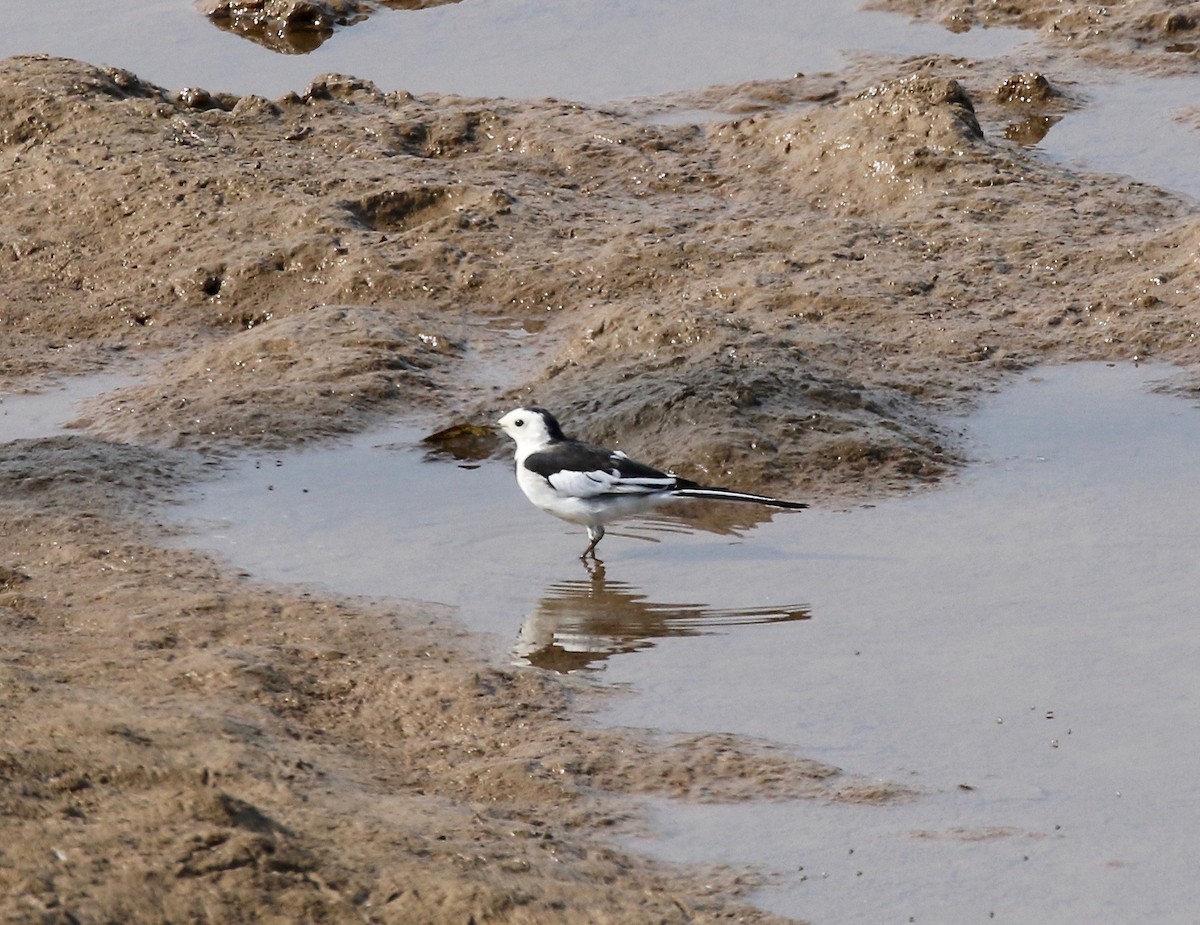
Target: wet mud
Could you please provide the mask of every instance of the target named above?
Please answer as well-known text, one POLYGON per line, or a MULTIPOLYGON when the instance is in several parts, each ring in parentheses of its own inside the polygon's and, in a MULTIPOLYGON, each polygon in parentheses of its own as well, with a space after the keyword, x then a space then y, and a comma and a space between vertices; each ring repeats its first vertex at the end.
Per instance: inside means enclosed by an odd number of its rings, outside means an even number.
POLYGON ((1081 55, 1082 59, 1105 66, 1129 67, 1160 72, 1182 72, 1194 70, 1200 50, 1200 3, 1163 3, 1156 0, 1133 0, 1116 7, 1095 3, 1064 5, 1051 0, 998 4, 977 4, 955 0, 873 0, 870 6, 936 21, 956 32, 991 26, 1014 26, 1035 31, 1050 49, 1081 55))
MULTIPOLYGON (((847 71, 601 106, 386 93, 352 76, 326 75, 280 100, 154 86, 125 71, 41 56, 0 61, 0 383, 9 394, 101 369, 139 377, 88 405, 76 433, 0 445, 0 612, 5 642, 0 678, 0 808, 9 837, 0 849, 0 908, 9 920, 591 921, 600 907, 615 921, 773 920, 737 904, 747 879, 729 870, 706 876, 656 866, 612 848, 605 834, 634 824, 630 793, 717 801, 768 797, 881 802, 912 796, 898 784, 849 780, 835 769, 756 742, 714 735, 672 740, 586 728, 572 707, 597 692, 549 673, 491 666, 443 607, 346 600, 258 585, 199 555, 172 549, 155 509, 242 449, 295 446, 405 416, 433 432, 471 433, 475 455, 506 452, 481 429, 515 402, 547 404, 580 435, 699 478, 837 504, 935 483, 962 464, 965 453, 949 417, 1014 372, 1043 361, 1156 357, 1195 367, 1200 220, 1193 201, 1133 181, 1051 166, 1024 145, 1081 98, 1042 61, 865 58, 847 71), (713 117, 682 123, 667 116, 698 107, 713 117)), ((1106 36, 1163 54, 1190 28, 1133 10, 1106 36)), ((1053 31, 1034 2, 1019 23, 1053 31)), ((954 18, 950 7, 909 11, 954 18)))

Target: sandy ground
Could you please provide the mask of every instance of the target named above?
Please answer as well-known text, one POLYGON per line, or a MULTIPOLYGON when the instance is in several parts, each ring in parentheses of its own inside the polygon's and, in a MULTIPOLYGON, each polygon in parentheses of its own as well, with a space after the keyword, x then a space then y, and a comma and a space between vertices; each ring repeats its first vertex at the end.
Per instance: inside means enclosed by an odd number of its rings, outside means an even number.
MULTIPOLYGON (((610 835, 637 826, 633 793, 696 799, 792 798, 881 802, 913 796, 759 744, 716 735, 677 740, 588 728, 576 707, 599 694, 582 682, 491 665, 439 608, 329 599, 258 585, 199 555, 173 549, 155 507, 239 448, 293 446, 400 416, 472 433, 518 401, 549 404, 580 433, 703 479, 796 494, 827 505, 934 482, 964 460, 946 413, 1033 362, 1156 356, 1197 367, 1200 219, 1192 203, 1137 183, 1049 167, 1017 144, 1047 118, 1079 103, 1074 90, 1015 61, 907 60, 868 59, 848 71, 604 107, 386 94, 351 77, 329 76, 281 101, 167 90, 78 62, 24 57, 0 63, 0 385, 13 392, 100 368, 138 373, 139 382, 92 405, 78 434, 0 445, 0 814, 0 910, 6 921, 621 922, 770 921, 739 903, 746 875, 669 870, 615 850, 610 835), (728 114, 700 126, 671 114, 701 107, 728 114), (654 460, 654 443, 677 447, 673 460, 654 460)), ((1063 53, 1187 57, 1164 48, 1185 27, 1134 6, 1105 13, 1109 31, 1063 53)), ((1019 23, 1047 30, 1045 4, 1028 2, 1019 23)), ((965 15, 947 3, 906 9, 943 18, 965 15)))

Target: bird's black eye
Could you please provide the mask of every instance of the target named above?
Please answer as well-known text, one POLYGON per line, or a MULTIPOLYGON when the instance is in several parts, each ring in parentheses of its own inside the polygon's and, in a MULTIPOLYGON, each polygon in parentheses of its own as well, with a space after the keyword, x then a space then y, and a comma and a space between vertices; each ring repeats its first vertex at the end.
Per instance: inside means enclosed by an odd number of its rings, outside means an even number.
POLYGON ((513 423, 517 427, 522 427, 525 423, 524 419, 518 419, 513 423))

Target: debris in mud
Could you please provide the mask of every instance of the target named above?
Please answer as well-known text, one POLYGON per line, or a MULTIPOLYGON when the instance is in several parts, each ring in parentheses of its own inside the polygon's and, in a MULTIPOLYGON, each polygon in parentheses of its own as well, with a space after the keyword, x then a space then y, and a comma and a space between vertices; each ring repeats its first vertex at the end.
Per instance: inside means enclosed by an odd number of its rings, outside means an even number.
POLYGON ((290 54, 303 54, 313 51, 332 35, 335 26, 346 25, 366 17, 373 5, 352 0, 204 0, 199 8, 216 26, 254 41, 273 51, 290 54))
POLYGON ((1061 96, 1061 92, 1056 89, 1045 76, 1039 73, 1022 73, 1012 75, 1003 81, 996 90, 996 99, 1002 103, 1043 103, 1061 96))
POLYGON ((425 437, 422 442, 427 448, 427 457, 431 459, 450 458, 461 461, 473 462, 491 458, 498 452, 505 442, 498 435, 495 427, 468 423, 458 423, 442 429, 425 437))
POLYGON ((1080 104, 1040 73, 1027 72, 1010 75, 995 88, 994 99, 1016 117, 1003 128, 1003 134, 1006 139, 1030 147, 1040 143, 1050 129, 1072 110, 1078 108, 1080 104))
POLYGON ((202 0, 198 7, 217 27, 251 40, 270 50, 285 54, 304 54, 314 51, 333 35, 335 28, 360 23, 380 9, 423 9, 459 0, 202 0))

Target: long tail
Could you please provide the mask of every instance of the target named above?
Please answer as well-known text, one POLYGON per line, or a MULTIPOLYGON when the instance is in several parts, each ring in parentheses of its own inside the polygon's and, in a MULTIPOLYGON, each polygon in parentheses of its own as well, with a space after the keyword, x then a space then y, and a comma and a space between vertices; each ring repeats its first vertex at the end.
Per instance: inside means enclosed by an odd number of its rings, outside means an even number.
POLYGON ((756 503, 761 505, 786 509, 803 509, 808 507, 808 503, 771 498, 767 496, 721 488, 703 487, 678 488, 670 493, 674 496, 679 497, 756 503))

